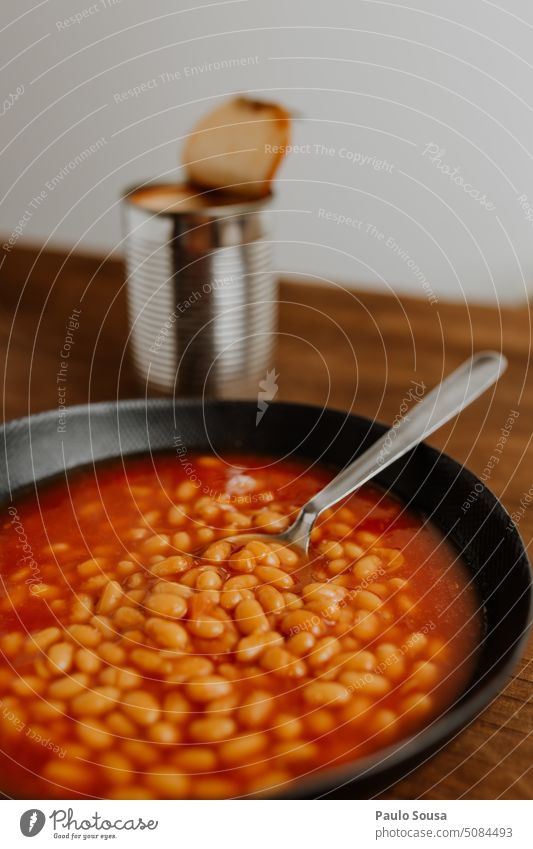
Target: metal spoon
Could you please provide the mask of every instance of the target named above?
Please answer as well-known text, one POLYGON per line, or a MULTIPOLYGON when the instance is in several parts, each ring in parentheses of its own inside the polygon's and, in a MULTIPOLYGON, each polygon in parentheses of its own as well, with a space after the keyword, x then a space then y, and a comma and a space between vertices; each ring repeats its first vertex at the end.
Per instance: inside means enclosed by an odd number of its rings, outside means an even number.
POLYGON ((300 548, 307 556, 311 534, 315 521, 322 512, 355 491, 468 406, 496 381, 507 368, 507 359, 499 353, 488 351, 478 353, 464 363, 433 389, 391 428, 354 461, 345 468, 328 484, 308 501, 300 510, 294 523, 284 532, 277 534, 250 533, 226 537, 225 541, 244 545, 249 539, 279 542, 300 548))

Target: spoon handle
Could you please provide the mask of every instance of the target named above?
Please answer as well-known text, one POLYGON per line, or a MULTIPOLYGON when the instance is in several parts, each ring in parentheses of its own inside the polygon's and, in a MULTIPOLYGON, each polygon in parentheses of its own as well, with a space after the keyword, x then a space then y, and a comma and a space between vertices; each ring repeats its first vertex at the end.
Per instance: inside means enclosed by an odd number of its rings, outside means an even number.
POLYGON ((296 521, 285 534, 286 538, 296 542, 308 534, 319 514, 353 492, 407 452, 470 404, 495 382, 507 367, 507 359, 499 353, 488 351, 478 353, 461 365, 414 406, 390 429, 353 462, 339 473, 332 481, 303 506, 296 521))

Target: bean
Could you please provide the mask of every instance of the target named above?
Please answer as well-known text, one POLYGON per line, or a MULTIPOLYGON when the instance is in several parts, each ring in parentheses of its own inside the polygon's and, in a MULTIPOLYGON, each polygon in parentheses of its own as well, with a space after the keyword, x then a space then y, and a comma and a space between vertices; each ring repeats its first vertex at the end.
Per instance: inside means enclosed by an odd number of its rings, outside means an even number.
POLYGON ((77 724, 77 733, 81 741, 93 749, 105 749, 111 747, 113 743, 113 736, 98 719, 85 718, 77 724))
POLYGON ((66 704, 64 701, 56 700, 39 700, 30 705, 30 712, 33 718, 39 722, 47 722, 58 718, 65 715, 66 709, 66 704))
POLYGON ((378 661, 383 668, 385 675, 393 681, 401 679, 405 674, 405 662, 399 648, 393 644, 387 643, 383 643, 376 648, 376 657, 378 661))
POLYGON ((80 576, 84 578, 88 578, 94 576, 102 574, 103 561, 99 561, 98 559, 90 559, 81 563, 77 566, 77 570, 80 576))
POLYGON ((13 678, 11 688, 14 693, 19 696, 37 695, 43 691, 47 683, 37 675, 26 675, 24 676, 13 678))
POLYGON ((372 612, 378 609, 382 606, 382 601, 380 597, 374 593, 367 590, 361 590, 354 595, 354 600, 358 607, 367 611, 372 612))
POLYGON ((0 641, 0 645, 5 655, 10 658, 15 657, 22 648, 24 640, 22 633, 18 632, 12 632, 3 636, 0 641))
POLYGON ((232 550, 231 544, 222 540, 209 545, 204 553, 203 557, 207 560, 217 563, 228 560, 231 554, 232 550))
POLYGON ((270 584, 277 589, 290 589, 294 584, 293 578, 288 574, 282 571, 281 569, 269 566, 259 566, 255 569, 255 573, 258 579, 263 583, 270 584))
POLYGON ((150 569, 151 573, 159 577, 171 576, 184 574, 190 567, 190 562, 184 556, 176 555, 174 556, 167 557, 153 565, 150 569))
POLYGON ((188 773, 201 773, 213 771, 217 765, 217 759, 214 751, 204 746, 200 747, 194 747, 190 746, 180 752, 176 756, 175 761, 178 767, 188 773))
POLYGON ((189 655, 173 660, 173 681, 176 683, 185 682, 196 676, 203 676, 211 674, 214 670, 214 664, 209 658, 196 655, 189 655))
POLYGON ((250 758, 256 757, 266 748, 267 742, 267 736, 260 732, 254 733, 236 737, 221 744, 219 748, 219 755, 222 762, 229 766, 240 765, 247 762, 250 758))
POLYGON ((196 496, 198 492, 199 486, 190 481, 184 481, 177 487, 176 492, 176 498, 181 502, 185 502, 192 501, 196 496))
POLYGON ((258 658, 267 647, 279 645, 283 645, 283 639, 281 635, 276 632, 263 632, 261 631, 241 638, 238 643, 235 653, 236 660, 239 662, 250 662, 258 658))
POLYGON ((69 671, 72 665, 74 653, 74 647, 69 642, 60 642, 52 645, 48 652, 48 663, 50 670, 56 674, 69 671))
POLYGON ((147 728, 147 737, 153 742, 162 745, 175 745, 179 740, 180 735, 176 725, 170 722, 160 721, 155 723, 147 728))
POLYGON ((259 583, 257 578, 253 575, 239 575, 228 579, 223 586, 223 590, 236 590, 249 589, 255 586, 259 583))
POLYGON ((137 732, 136 725, 120 711, 112 711, 106 715, 106 724, 110 731, 119 736, 119 737, 130 738, 135 736, 137 732))
POLYGON ((155 697, 145 690, 135 690, 127 693, 124 697, 122 708, 128 717, 132 719, 140 725, 150 725, 156 722, 160 716, 160 707, 155 697))
POLYGON ((340 673, 339 680, 351 692, 359 691, 365 694, 376 696, 382 696, 388 693, 391 689, 391 685, 385 677, 371 672, 360 672, 351 670, 340 673))
POLYGON ((224 678, 220 676, 209 674, 211 675, 196 676, 191 678, 185 689, 186 695, 194 702, 204 703, 228 695, 232 692, 232 684, 224 678))
POLYGON ((151 649, 137 648, 130 652, 130 660, 134 665, 145 672, 154 674, 161 672, 163 667, 163 659, 161 656, 160 652, 151 649))
POLYGON ((75 673, 69 677, 62 677, 49 684, 48 693, 51 699, 69 699, 88 686, 88 678, 86 673, 75 673))
POLYGON ((267 632, 269 628, 268 621, 259 602, 252 600, 244 600, 239 603, 235 610, 235 619, 238 629, 244 634, 251 634, 258 631, 267 632))
POLYGON ((218 742, 232 737, 236 729, 236 724, 230 717, 222 716, 212 716, 205 718, 197 719, 192 721, 189 726, 189 732, 192 740, 196 742, 203 742, 207 743, 218 742))
POLYGON ((151 618, 146 621, 146 632, 160 645, 166 648, 175 649, 183 649, 187 646, 189 638, 186 629, 177 623, 157 618, 151 618))
POLYGON ((130 761, 123 755, 118 752, 104 752, 99 756, 100 763, 104 770, 104 775, 107 780, 119 785, 127 784, 132 780, 133 774, 133 767, 130 761))
POLYGON ((321 736, 326 734, 333 730, 337 725, 337 718, 332 712, 325 709, 316 709, 304 716, 304 725, 308 735, 317 736, 321 736))
POLYGON ((116 703, 120 696, 120 691, 113 687, 99 687, 77 695, 71 702, 71 709, 73 714, 77 716, 97 716, 111 710, 116 707, 116 703))
POLYGON ((110 581, 105 588, 96 608, 96 613, 106 615, 114 611, 119 606, 123 594, 121 586, 117 581, 110 581))
POLYGON ((124 606, 117 609, 114 614, 114 621, 117 627, 122 630, 127 630, 138 627, 142 627, 144 624, 144 616, 140 611, 133 608, 124 606))
POLYGON ((75 664, 79 671, 89 674, 95 674, 101 667, 101 662, 99 657, 89 650, 83 648, 77 650, 74 659, 75 664))
POLYGON ((107 663, 117 666, 125 661, 126 655, 124 648, 119 644, 109 641, 103 641, 98 648, 98 654, 107 663))
POLYGON ((308 654, 315 644, 316 640, 315 636, 309 631, 302 631, 289 638, 286 644, 287 649, 294 655, 302 657, 308 654))
POLYGON ((382 564, 380 559, 374 555, 367 555, 359 559, 352 568, 353 573, 355 578, 363 583, 367 583, 375 580, 382 573, 382 564))
POLYGON ((282 594, 273 586, 267 585, 259 588, 257 592, 257 597, 264 611, 268 613, 277 614, 281 613, 284 610, 285 604, 282 594))
POLYGON ((159 760, 159 754, 157 748, 150 744, 141 740, 125 740, 121 745, 123 753, 137 765, 143 768, 150 768, 159 760))
POLYGON ((146 606, 150 612, 162 616, 177 618, 181 618, 187 612, 187 603, 181 596, 170 593, 155 593, 148 598, 146 602, 146 606))
POLYGON ((317 641, 312 651, 309 655, 308 660, 310 666, 315 669, 323 665, 340 652, 341 647, 339 641, 334 637, 325 637, 317 641))
POLYGON ((297 565, 299 561, 299 557, 297 553, 287 546, 282 545, 278 543, 271 543, 270 546, 272 550, 274 550, 277 555, 282 566, 291 568, 297 565))
POLYGON ((165 714, 165 718, 174 722, 181 722, 188 718, 189 714, 192 709, 190 704, 180 692, 175 691, 167 694, 163 701, 163 710, 165 714))
POLYGON ((89 769, 81 763, 64 759, 53 759, 44 764, 41 774, 45 780, 57 785, 62 788, 73 790, 85 789, 90 783, 92 779, 92 775, 89 769))
POLYGON ((255 559, 251 553, 245 547, 235 552, 232 556, 229 562, 231 569, 238 572, 247 573, 251 573, 254 569, 256 565, 255 559))
POLYGON ((241 706, 237 712, 237 716, 240 724, 247 728, 263 727, 268 720, 272 712, 274 705, 274 701, 270 693, 264 690, 254 690, 243 701, 241 706))
POLYGON ((149 555, 165 554, 169 547, 170 543, 170 539, 168 535, 160 534, 162 535, 154 535, 144 540, 140 545, 140 549, 144 554, 149 555))
POLYGON ((176 527, 181 526, 185 522, 186 518, 186 514, 179 506, 173 505, 169 510, 167 514, 167 520, 169 525, 176 527))
POLYGON ((196 585, 199 590, 219 590, 222 585, 222 579, 218 573, 212 570, 208 570, 201 573, 198 577, 196 585))
POLYGON ((61 636, 61 632, 59 628, 53 626, 41 630, 31 635, 31 641, 36 648, 42 651, 46 651, 51 645, 59 640, 61 636))
POLYGON ((177 773, 176 768, 169 765, 160 765, 157 770, 146 775, 146 782, 158 795, 162 795, 172 799, 179 798, 183 798, 187 795, 189 788, 189 779, 185 775, 177 773))
POLYGON ((271 510, 264 510, 254 514, 253 520, 255 526, 265 532, 274 534, 283 532, 288 526, 289 518, 271 510))
POLYGON ((368 729, 371 734, 377 734, 389 737, 395 734, 397 730, 398 718, 395 712, 391 710, 382 708, 374 712, 370 718, 368 729))
POLYGON ((439 677, 439 670, 436 664, 429 661, 418 661, 413 664, 413 669, 407 680, 407 684, 414 689, 430 690, 437 685, 439 677))
POLYGON ((279 740, 292 740, 301 737, 303 732, 303 723, 301 719, 293 714, 283 713, 279 713, 276 718, 276 724, 272 730, 273 735, 279 740))
POLYGON ((407 654, 411 656, 417 656, 424 651, 428 643, 428 640, 426 636, 420 632, 414 632, 406 639, 405 644, 407 654))
POLYGON ((320 554, 330 560, 337 560, 343 558, 344 554, 343 546, 339 542, 328 540, 324 540, 319 544, 318 549, 320 554))
POLYGON ((304 632, 309 632, 315 636, 319 636, 324 632, 325 628, 324 624, 320 616, 311 612, 304 610, 297 610, 287 614, 281 621, 281 629, 284 634, 291 636, 304 632))
POLYGON ((220 603, 221 607, 225 610, 230 611, 236 608, 239 603, 243 600, 243 591, 233 590, 223 590, 220 594, 220 603))
POLYGON ((251 553, 254 558, 263 565, 274 567, 280 567, 280 560, 278 556, 271 546, 263 542, 256 540, 247 543, 246 550, 251 553))
POLYGON ((302 694, 304 699, 309 705, 320 707, 327 705, 336 705, 345 703, 349 697, 346 687, 339 683, 327 681, 316 681, 305 686, 302 694))
MULTIPOLYGON (((68 632, 75 641, 86 647, 94 647, 101 641, 102 635, 96 628, 85 624, 73 624, 68 627, 68 632)), ((93 617, 92 622, 97 618, 93 617)))
POLYGON ((287 651, 279 646, 274 646, 268 648, 263 654, 260 661, 261 666, 266 670, 271 671, 283 676, 299 678, 305 676, 307 671, 305 664, 302 660, 296 658, 287 651))
POLYGON ((208 527, 200 527, 196 534, 198 543, 201 545, 207 544, 215 539, 215 534, 214 530, 208 527))
POLYGON ((364 641, 370 641, 376 638, 380 631, 380 621, 377 615, 363 610, 355 612, 353 629, 352 630, 353 634, 358 638, 364 641))
POLYGON ((399 709, 400 716, 407 713, 410 718, 413 716, 425 716, 431 712, 433 708, 433 703, 431 698, 425 693, 416 692, 411 694, 401 701, 399 709))

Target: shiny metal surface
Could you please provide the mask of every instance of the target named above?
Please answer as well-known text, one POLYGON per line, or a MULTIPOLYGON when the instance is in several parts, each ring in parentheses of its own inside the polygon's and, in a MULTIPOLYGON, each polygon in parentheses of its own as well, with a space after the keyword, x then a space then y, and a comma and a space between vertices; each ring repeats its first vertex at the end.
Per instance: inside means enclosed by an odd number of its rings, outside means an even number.
POLYGON ((277 284, 272 274, 268 226, 268 200, 222 204, 190 211, 152 212, 133 200, 134 188, 124 194, 123 207, 130 343, 134 364, 140 380, 151 390, 180 396, 239 397, 257 397, 259 382, 270 368, 277 321, 277 284))

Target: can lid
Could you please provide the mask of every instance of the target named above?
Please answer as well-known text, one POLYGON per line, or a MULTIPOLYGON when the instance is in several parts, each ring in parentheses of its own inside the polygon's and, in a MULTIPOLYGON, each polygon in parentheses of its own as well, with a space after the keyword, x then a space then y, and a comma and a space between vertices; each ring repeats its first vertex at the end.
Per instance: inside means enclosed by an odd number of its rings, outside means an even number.
POLYGON ((130 187, 123 192, 123 198, 126 202, 158 215, 173 217, 185 215, 218 216, 241 214, 262 209, 269 204, 272 199, 272 194, 261 198, 247 199, 227 191, 214 190, 183 183, 165 183, 146 181, 130 187))

